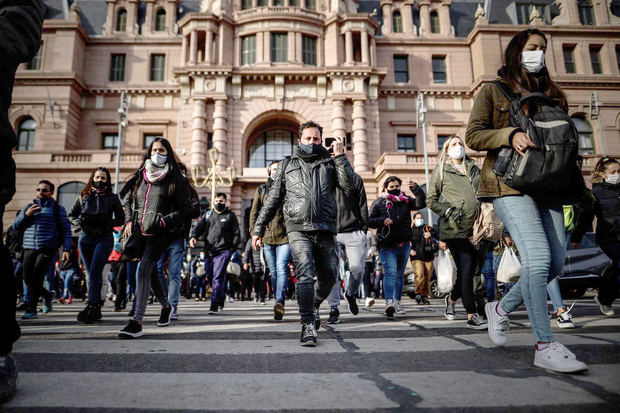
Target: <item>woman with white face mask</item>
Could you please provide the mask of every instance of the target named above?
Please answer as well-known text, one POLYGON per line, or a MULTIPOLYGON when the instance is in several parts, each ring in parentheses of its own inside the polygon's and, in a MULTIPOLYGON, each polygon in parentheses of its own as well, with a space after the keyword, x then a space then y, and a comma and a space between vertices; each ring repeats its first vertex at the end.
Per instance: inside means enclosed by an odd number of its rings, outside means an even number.
POLYGON ((467 320, 466 327, 478 330, 487 329, 487 324, 483 317, 477 313, 474 291, 474 279, 476 263, 476 249, 470 241, 473 231, 473 224, 478 213, 479 205, 476 195, 480 178, 480 171, 473 160, 466 155, 464 144, 461 138, 457 136, 453 136, 446 140, 440 153, 437 165, 431 176, 427 200, 427 206, 440 216, 439 235, 439 248, 443 250, 449 248, 457 268, 457 277, 453 290, 446 298, 445 318, 450 321, 456 319, 455 304, 457 300, 461 298, 467 314, 467 320))
MULTIPOLYGON (((501 148, 511 147, 523 157, 529 151, 540 151, 524 130, 510 125, 510 103, 500 87, 509 91, 516 99, 534 93, 543 93, 560 109, 566 111, 568 106, 566 96, 550 77, 545 64, 545 53, 547 49, 547 39, 539 29, 527 29, 515 35, 509 43, 504 53, 505 63, 498 71, 498 83, 490 83, 483 86, 475 99, 466 132, 467 146, 478 151, 487 151, 482 170, 478 196, 492 201, 495 210, 503 222, 519 250, 522 267, 521 276, 518 282, 500 302, 487 303, 485 310, 488 320, 489 335, 494 344, 502 347, 506 342, 506 331, 509 327, 508 314, 525 304, 536 340, 534 366, 565 373, 587 370, 587 366, 576 359, 575 355, 554 339, 549 320, 546 288, 549 281, 562 273, 566 249, 563 209, 563 203, 571 203, 565 198, 571 191, 557 195, 540 187, 537 195, 524 194, 508 185, 492 170, 501 148)), ((584 188, 580 173, 575 173, 574 164, 566 167, 566 185, 584 188)), ((521 108, 530 119, 538 110, 540 100, 530 99, 521 108)))

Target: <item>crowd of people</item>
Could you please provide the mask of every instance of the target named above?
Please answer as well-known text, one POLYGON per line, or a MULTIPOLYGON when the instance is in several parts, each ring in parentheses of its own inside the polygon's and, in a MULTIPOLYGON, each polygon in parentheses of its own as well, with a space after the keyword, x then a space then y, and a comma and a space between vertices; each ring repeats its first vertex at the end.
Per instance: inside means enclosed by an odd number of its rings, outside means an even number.
POLYGON ((12 300, 21 300, 22 320, 37 318, 39 301, 43 314, 52 311, 53 302, 70 303, 78 297, 87 300, 76 321, 89 324, 101 319, 107 283, 117 312, 131 306, 128 323, 118 334, 121 338, 140 338, 147 305, 157 302, 161 309, 157 325, 163 328, 179 318, 179 298, 210 300, 208 314, 216 314, 236 298, 263 304, 273 298, 273 320, 284 320, 287 299, 297 299, 301 324, 300 344, 315 347, 321 323, 319 308, 326 299, 331 311, 327 323, 340 323, 339 305, 343 297, 351 315, 358 315, 361 304, 370 309, 381 296, 385 301, 384 317, 388 319, 406 311, 402 304, 405 273, 409 260, 415 274, 415 303, 429 305, 433 261, 439 250, 449 250, 457 271, 453 288, 445 297, 445 319, 457 318, 456 303, 460 298, 466 314, 465 328, 488 330, 491 341, 500 347, 506 344, 510 313, 525 304, 536 342, 534 365, 558 372, 579 372, 588 368, 553 337, 547 297, 553 302, 552 316, 562 328, 573 326, 569 309, 564 305, 558 283, 568 245, 576 246, 596 215, 596 239, 614 265, 602 280, 596 300, 603 314, 614 315, 620 249, 619 161, 606 157, 598 161, 592 175, 592 190, 587 188, 579 169, 575 142, 567 141, 569 163, 559 156, 549 168, 560 168, 561 183, 532 190, 506 178, 498 168, 504 149, 524 159, 539 149, 532 129, 513 123, 511 101, 520 98, 526 118, 567 111, 566 96, 550 77, 543 61, 548 39, 539 30, 524 30, 508 43, 498 81, 483 85, 475 100, 464 139, 455 135, 445 140, 426 191, 410 179, 391 176, 384 180, 378 197, 369 208, 363 181, 347 160, 341 137, 326 147, 321 126, 311 121, 302 124, 293 154, 268 166, 269 179, 257 188, 249 215, 249 234, 242 234, 237 216, 230 208, 226 193, 218 193, 210 209, 201 214, 198 197, 168 140, 156 137, 144 154, 143 161, 118 194, 113 192, 109 170, 97 167, 68 213, 54 198, 54 184, 44 179, 38 183, 34 200, 21 208, 6 236, 19 292, 12 300), (494 300, 496 257, 505 248, 516 248, 521 259, 521 276, 500 301, 494 300), (482 203, 493 209, 504 225, 500 239, 473 239, 482 203), (466 154, 466 148, 487 153, 482 169, 466 154), (427 207, 439 217, 437 222, 427 222, 419 211, 427 207), (80 234, 73 240, 72 228, 80 234))

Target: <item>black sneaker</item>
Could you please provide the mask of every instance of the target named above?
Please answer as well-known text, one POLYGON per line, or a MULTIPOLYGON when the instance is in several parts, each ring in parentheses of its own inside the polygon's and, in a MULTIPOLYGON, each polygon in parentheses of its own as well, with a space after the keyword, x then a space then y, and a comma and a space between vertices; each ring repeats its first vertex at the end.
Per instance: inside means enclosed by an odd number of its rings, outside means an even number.
POLYGON ((16 307, 16 311, 26 311, 27 307, 27 303, 25 302, 20 302, 16 307))
POLYGON ((352 296, 349 296, 345 294, 345 297, 348 303, 348 308, 351 313, 351 314, 356 315, 359 313, 358 303, 357 305, 356 297, 352 296))
POLYGON ((427 297, 425 296, 421 296, 421 304, 425 305, 429 305, 431 304, 427 297))
POLYGON ((219 308, 216 304, 212 304, 209 309, 208 314, 216 314, 218 312, 219 308))
POLYGON ((319 308, 315 308, 314 311, 314 320, 315 318, 314 326, 316 331, 318 331, 320 328, 321 323, 319 311, 319 308))
POLYGON ((301 333, 300 342, 302 346, 314 347, 317 343, 317 333, 314 325, 310 322, 302 324, 302 329, 301 333))
POLYGON ((119 338, 131 339, 139 337, 143 335, 142 328, 141 324, 136 321, 132 319, 128 322, 127 326, 122 329, 119 333, 119 338))
POLYGON ((416 304, 421 305, 422 303, 422 296, 418 294, 418 295, 415 296, 415 298, 416 304))
POLYGON ((488 328, 488 323, 481 317, 477 314, 474 314, 472 318, 471 319, 467 321, 466 327, 471 329, 478 330, 483 330, 488 328))
POLYGON ((332 307, 330 311, 330 313, 329 317, 327 321, 327 324, 338 324, 340 320, 339 319, 339 314, 340 316, 339 309, 336 307, 332 307))
POLYGON ((168 326, 170 324, 170 320, 172 312, 172 308, 169 304, 167 307, 162 308, 160 315, 160 317, 157 324, 160 327, 168 326))
POLYGON ((274 313, 274 320, 279 321, 283 320, 283 316, 285 313, 284 306, 281 302, 276 302, 273 309, 274 313))
POLYGON ((101 302, 97 305, 95 305, 94 311, 94 315, 95 321, 98 321, 102 319, 101 307, 103 306, 103 302, 101 302))
POLYGON ((128 313, 128 317, 133 317, 135 313, 135 312, 134 310, 130 310, 128 313))
POLYGON ((92 324, 93 323, 97 320, 97 316, 95 307, 99 307, 97 305, 92 303, 88 303, 84 309, 78 313, 77 318, 78 321, 81 322, 88 324, 92 324))
POLYGON ((456 318, 455 307, 455 303, 450 302, 450 295, 448 294, 445 298, 446 308, 444 314, 444 315, 446 319, 451 321, 455 319, 456 318))
POLYGON ((16 384, 18 376, 17 368, 14 360, 12 357, 4 356, 0 358, 0 404, 3 404, 9 401, 14 397, 16 389, 16 384))

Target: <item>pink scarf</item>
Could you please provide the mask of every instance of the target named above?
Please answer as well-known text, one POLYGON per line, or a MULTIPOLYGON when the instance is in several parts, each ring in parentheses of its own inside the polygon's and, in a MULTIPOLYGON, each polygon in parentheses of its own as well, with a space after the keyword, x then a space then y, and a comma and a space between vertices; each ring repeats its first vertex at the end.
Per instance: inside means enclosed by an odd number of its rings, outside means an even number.
POLYGON ((408 197, 402 192, 397 196, 389 194, 389 193, 384 191, 380 194, 380 198, 386 199, 386 208, 388 209, 392 209, 393 207, 393 203, 396 202, 403 202, 408 203, 408 197))
POLYGON ((164 178, 167 174, 169 170, 169 166, 168 162, 164 167, 156 166, 150 159, 146 159, 144 166, 143 175, 146 180, 151 183, 157 182, 164 178))

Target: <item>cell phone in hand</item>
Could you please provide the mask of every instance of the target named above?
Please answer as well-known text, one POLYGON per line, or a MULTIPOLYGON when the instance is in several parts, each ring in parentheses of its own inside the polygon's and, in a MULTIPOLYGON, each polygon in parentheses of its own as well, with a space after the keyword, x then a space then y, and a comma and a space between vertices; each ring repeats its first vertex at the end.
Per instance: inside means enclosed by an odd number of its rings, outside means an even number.
POLYGON ((33 205, 37 205, 37 206, 41 207, 41 200, 38 198, 34 198, 33 201, 33 205))
POLYGON ((327 148, 330 153, 333 153, 333 144, 336 140, 336 138, 334 137, 326 137, 324 141, 324 145, 326 149, 327 148))

